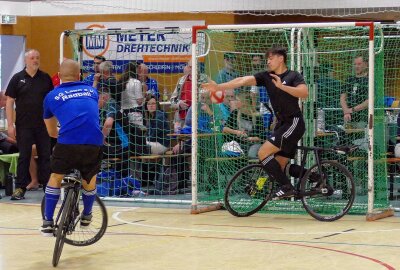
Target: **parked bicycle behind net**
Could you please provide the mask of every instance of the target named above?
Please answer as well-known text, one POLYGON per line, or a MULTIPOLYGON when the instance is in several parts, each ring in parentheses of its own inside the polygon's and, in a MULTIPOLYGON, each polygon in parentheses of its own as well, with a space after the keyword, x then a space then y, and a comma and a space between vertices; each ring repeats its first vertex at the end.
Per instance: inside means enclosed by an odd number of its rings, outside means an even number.
MULTIPOLYGON (((65 243, 75 246, 86 246, 91 245, 101 239, 107 229, 108 219, 107 212, 104 204, 96 194, 96 196, 92 212, 92 219, 90 225, 81 224, 81 213, 83 209, 83 204, 80 200, 81 192, 81 183, 82 179, 78 170, 72 173, 64 176, 62 186, 64 189, 65 198, 60 205, 54 223, 55 228, 54 233, 56 240, 54 249, 52 262, 54 267, 57 266, 65 243)), ((45 207, 45 199, 43 198, 41 205, 42 216, 44 217, 45 207)))
MULTIPOLYGON (((295 180, 295 193, 292 197, 296 200, 301 200, 304 208, 311 216, 320 221, 332 221, 337 220, 346 215, 352 206, 355 198, 355 185, 353 176, 348 169, 337 161, 321 158, 321 153, 333 152, 339 154, 348 154, 356 149, 356 146, 337 146, 333 148, 310 147, 300 146, 298 148, 301 152, 301 167, 303 171, 301 178, 295 180), (314 153, 315 164, 308 169, 305 168, 306 162, 309 158, 309 151, 314 153)), ((263 208, 274 196, 275 182, 273 178, 268 175, 261 164, 252 164, 245 167, 238 171, 228 183, 225 192, 224 200, 226 209, 233 215, 240 217, 250 216, 263 208)))

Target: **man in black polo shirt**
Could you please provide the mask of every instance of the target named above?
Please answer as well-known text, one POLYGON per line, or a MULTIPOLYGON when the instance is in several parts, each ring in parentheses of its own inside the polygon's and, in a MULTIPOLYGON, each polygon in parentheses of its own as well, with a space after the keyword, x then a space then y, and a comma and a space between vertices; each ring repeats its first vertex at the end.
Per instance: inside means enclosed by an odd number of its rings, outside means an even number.
MULTIPOLYGON (((284 172, 289 160, 294 157, 298 141, 301 139, 305 131, 305 125, 301 111, 298 103, 299 98, 308 98, 308 88, 305 83, 303 76, 299 73, 288 69, 286 65, 287 53, 285 49, 281 48, 273 48, 267 51, 266 55, 268 67, 268 71, 260 72, 254 75, 241 77, 237 78, 225 83, 217 84, 214 82, 203 84, 202 87, 212 92, 221 91, 228 89, 236 89, 242 86, 253 86, 266 87, 273 109, 278 121, 272 134, 262 146, 258 152, 258 156, 265 169, 281 186, 274 195, 280 198, 294 195, 294 189, 288 177, 284 172)), ((298 177, 301 171, 298 165, 293 164, 287 169, 292 176, 298 177)))
POLYGON ((50 175, 50 138, 47 132, 43 119, 43 102, 44 98, 53 88, 51 77, 43 71, 39 70, 40 62, 40 53, 34 49, 30 49, 25 54, 25 69, 15 74, 10 81, 5 94, 7 97, 6 106, 6 110, 8 125, 8 134, 11 138, 16 139, 19 153, 17 172, 17 179, 15 185, 15 190, 11 197, 12 200, 17 200, 24 199, 24 195, 29 181, 29 167, 32 149, 32 145, 36 144, 38 156, 38 169, 39 179, 46 185, 50 175), (14 103, 15 105, 16 117, 14 117, 14 103))

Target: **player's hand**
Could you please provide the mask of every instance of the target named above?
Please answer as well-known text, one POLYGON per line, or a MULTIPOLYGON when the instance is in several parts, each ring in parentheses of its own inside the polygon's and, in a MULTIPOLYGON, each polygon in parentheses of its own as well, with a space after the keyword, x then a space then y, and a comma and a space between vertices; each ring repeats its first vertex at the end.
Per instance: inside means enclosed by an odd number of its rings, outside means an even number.
POLYGON ((207 83, 205 83, 201 84, 201 88, 202 88, 210 92, 210 94, 215 92, 218 91, 218 84, 214 81, 211 80, 207 83))
POLYGON ((245 131, 237 130, 236 133, 237 136, 242 137, 247 137, 247 133, 245 131))
POLYGON ((283 85, 280 77, 275 74, 270 73, 271 78, 272 76, 272 81, 277 88, 282 89, 283 85))

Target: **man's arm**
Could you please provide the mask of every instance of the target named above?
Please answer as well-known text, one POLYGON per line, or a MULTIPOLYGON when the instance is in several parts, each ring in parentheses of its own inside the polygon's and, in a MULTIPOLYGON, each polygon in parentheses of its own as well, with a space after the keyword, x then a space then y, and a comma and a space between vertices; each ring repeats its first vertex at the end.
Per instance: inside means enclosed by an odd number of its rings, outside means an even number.
POLYGON ((48 132, 49 136, 53 138, 57 138, 58 136, 58 130, 57 126, 58 122, 57 118, 53 116, 53 117, 46 119, 44 119, 45 124, 48 132))
POLYGON ((104 123, 102 131, 104 139, 106 139, 106 136, 107 138, 112 128, 114 120, 115 119, 111 117, 107 117, 104 123))
POLYGON ((202 84, 201 87, 211 92, 224 91, 228 89, 233 89, 238 88, 242 86, 256 86, 257 84, 256 80, 254 76, 246 76, 242 77, 236 78, 228 82, 220 84, 218 84, 212 81, 211 82, 202 84))
POLYGON ((14 108, 15 99, 8 96, 7 95, 6 106, 6 114, 8 125, 8 136, 14 140, 16 139, 15 127, 14 122, 15 117, 14 116, 15 111, 14 108))

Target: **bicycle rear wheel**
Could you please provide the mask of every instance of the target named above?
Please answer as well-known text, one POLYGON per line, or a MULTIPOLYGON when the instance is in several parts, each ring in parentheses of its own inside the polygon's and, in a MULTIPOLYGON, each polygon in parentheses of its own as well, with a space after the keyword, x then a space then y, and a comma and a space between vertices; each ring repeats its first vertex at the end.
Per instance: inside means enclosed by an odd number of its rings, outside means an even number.
POLYGON ((317 183, 309 178, 312 172, 318 173, 318 166, 316 165, 312 166, 305 174, 301 181, 300 188, 300 193, 305 195, 301 198, 304 207, 309 214, 319 221, 334 221, 339 219, 345 215, 349 211, 353 204, 355 197, 355 186, 353 177, 346 167, 336 161, 326 160, 322 160, 321 164, 324 181, 321 177, 322 184, 317 183))
POLYGON ((65 238, 67 234, 70 223, 71 214, 73 209, 74 199, 75 194, 74 194, 73 190, 70 190, 67 195, 64 205, 62 209, 62 215, 59 223, 57 224, 55 248, 54 249, 52 263, 55 268, 57 266, 63 249, 65 238))
POLYGON ((252 164, 254 165, 249 165, 239 170, 228 183, 225 191, 224 200, 226 209, 233 215, 239 217, 244 217, 252 215, 264 207, 272 195, 272 189, 273 185, 268 175, 260 164, 252 164))
MULTIPOLYGON (((73 229, 69 231, 65 239, 65 243, 76 246, 87 246, 93 244, 102 238, 107 228, 108 222, 108 218, 106 209, 104 204, 98 196, 96 195, 92 210, 92 221, 90 225, 85 227, 80 225, 80 215, 83 210, 83 205, 82 201, 81 201, 73 206, 74 210, 74 220, 73 229)), ((43 197, 41 205, 42 215, 44 217, 45 198, 43 197)))

